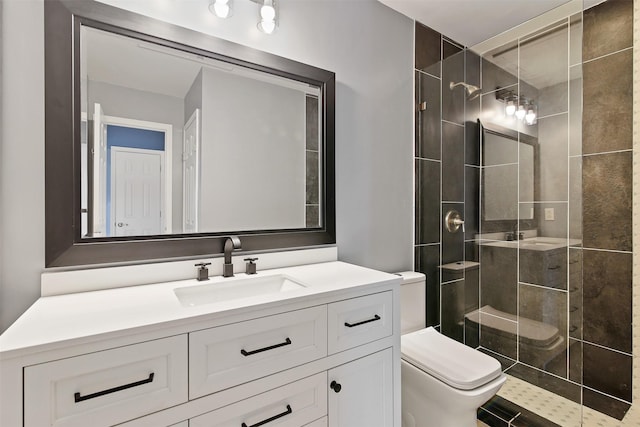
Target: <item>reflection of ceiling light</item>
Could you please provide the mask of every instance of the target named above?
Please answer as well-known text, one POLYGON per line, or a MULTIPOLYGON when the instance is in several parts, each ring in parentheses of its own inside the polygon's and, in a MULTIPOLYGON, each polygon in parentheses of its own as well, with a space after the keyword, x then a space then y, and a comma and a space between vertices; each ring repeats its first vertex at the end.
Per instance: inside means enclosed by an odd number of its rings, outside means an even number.
POLYGON ((524 120, 525 124, 532 125, 536 123, 537 113, 537 108, 533 99, 529 99, 522 95, 518 95, 517 92, 507 89, 497 89, 495 96, 498 101, 505 103, 504 112, 505 116, 510 118, 514 116, 520 120, 524 120))
POLYGON ((536 118, 536 114, 532 105, 530 105, 525 116, 525 122, 529 125, 533 125, 535 122, 536 118))
POLYGON ((210 0, 209 5, 209 10, 213 13, 220 18, 228 18, 231 14, 232 9, 231 8, 232 4, 232 0, 210 0))
POLYGON ((505 109, 505 114, 508 116, 512 116, 515 114, 516 110, 516 106, 513 100, 508 100, 505 109))

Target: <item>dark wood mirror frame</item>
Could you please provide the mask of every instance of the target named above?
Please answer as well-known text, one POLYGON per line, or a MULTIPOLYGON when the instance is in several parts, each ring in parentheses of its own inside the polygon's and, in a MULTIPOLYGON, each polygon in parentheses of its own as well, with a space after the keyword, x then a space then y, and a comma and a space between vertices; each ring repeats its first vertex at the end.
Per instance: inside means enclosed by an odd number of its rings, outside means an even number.
POLYGON ((228 235, 240 235, 243 251, 281 250, 322 245, 335 244, 335 77, 334 73, 123 10, 88 0, 45 0, 45 223, 46 267, 136 262, 174 258, 199 257, 223 254, 224 237, 228 235), (323 102, 322 143, 322 182, 320 195, 323 223, 319 228, 228 232, 82 239, 81 234, 80 179, 80 120, 81 114, 79 70, 80 32, 81 24, 196 54, 312 84, 320 87, 323 102))

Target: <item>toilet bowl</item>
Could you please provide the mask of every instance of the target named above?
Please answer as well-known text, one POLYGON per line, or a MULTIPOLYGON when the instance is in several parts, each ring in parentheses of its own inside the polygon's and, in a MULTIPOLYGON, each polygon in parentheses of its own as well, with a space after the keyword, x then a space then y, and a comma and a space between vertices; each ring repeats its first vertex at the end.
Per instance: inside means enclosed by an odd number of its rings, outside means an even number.
POLYGON ((425 276, 419 273, 409 272, 400 274, 403 278, 401 290, 401 308, 402 330, 401 344, 402 360, 401 364, 402 394, 402 427, 476 427, 477 408, 494 396, 506 380, 498 361, 491 357, 441 334, 431 327, 424 329, 425 309, 425 276))

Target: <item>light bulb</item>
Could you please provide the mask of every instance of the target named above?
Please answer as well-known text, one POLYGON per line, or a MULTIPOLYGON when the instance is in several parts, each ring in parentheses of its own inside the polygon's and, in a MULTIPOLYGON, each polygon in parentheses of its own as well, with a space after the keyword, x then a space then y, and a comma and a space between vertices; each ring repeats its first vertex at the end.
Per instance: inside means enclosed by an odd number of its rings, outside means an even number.
POLYGON ((516 111, 516 107, 513 101, 511 100, 507 102, 507 104, 505 108, 505 114, 508 116, 512 116, 514 115, 516 111))
POLYGON ((231 14, 231 9, 230 0, 212 0, 209 5, 210 11, 220 18, 228 18, 231 14))
POLYGON ((273 0, 264 0, 263 6, 260 9, 260 20, 257 26, 259 30, 267 34, 273 33, 276 27, 276 12, 273 0))
POLYGON ((536 114, 534 110, 530 107, 527 112, 525 116, 525 120, 528 125, 533 125, 535 121, 536 117, 536 114))
POLYGON ((275 29, 276 24, 274 20, 268 21, 264 20, 258 23, 258 28, 262 31, 267 34, 272 34, 275 29))
POLYGON ((515 116, 520 120, 524 119, 525 115, 526 115, 526 111, 523 105, 519 105, 517 111, 515 112, 515 116))
POLYGON ((264 5, 261 7, 260 12, 261 17, 263 21, 273 21, 275 20, 276 12, 272 1, 268 0, 265 0, 264 5))

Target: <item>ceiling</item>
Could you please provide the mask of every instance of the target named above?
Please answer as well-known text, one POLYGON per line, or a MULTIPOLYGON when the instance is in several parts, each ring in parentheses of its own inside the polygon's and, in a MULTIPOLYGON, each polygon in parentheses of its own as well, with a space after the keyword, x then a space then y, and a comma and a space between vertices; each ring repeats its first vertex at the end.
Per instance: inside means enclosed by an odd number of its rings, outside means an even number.
MULTIPOLYGON (((465 46, 471 47, 548 11, 573 0, 379 0, 380 2, 405 15, 443 34, 457 42, 465 46)), ((584 8, 589 7, 603 0, 584 0, 584 8)))

